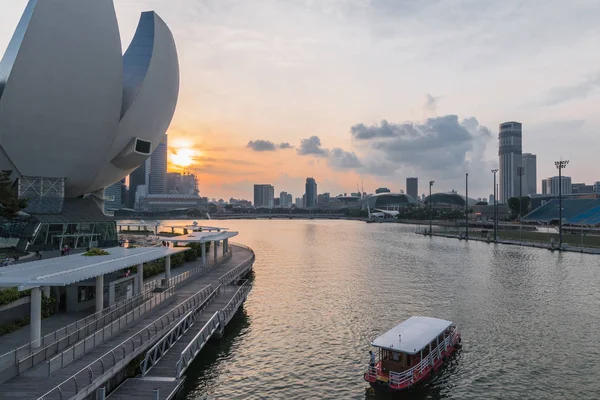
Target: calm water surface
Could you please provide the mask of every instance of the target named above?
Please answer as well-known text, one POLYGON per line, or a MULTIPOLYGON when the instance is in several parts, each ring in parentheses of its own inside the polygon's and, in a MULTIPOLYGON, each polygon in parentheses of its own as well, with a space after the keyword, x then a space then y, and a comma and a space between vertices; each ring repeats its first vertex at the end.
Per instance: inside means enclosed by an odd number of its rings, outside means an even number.
POLYGON ((372 339, 412 315, 434 316, 454 320, 462 331, 463 347, 453 362, 422 387, 395 398, 414 399, 600 399, 600 260, 598 256, 553 253, 543 250, 419 236, 414 234, 414 227, 396 224, 371 224, 347 221, 266 221, 221 221, 217 223, 241 232, 236 241, 252 246, 256 253, 254 286, 243 308, 228 327, 224 339, 210 343, 188 371, 186 386, 181 399, 371 399, 384 398, 371 392, 362 377, 372 339))

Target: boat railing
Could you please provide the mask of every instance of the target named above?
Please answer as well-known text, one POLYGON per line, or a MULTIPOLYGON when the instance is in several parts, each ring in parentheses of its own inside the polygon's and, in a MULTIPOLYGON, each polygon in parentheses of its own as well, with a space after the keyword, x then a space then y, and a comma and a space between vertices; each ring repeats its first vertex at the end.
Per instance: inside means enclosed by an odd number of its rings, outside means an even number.
MULTIPOLYGON (((454 345, 454 343, 458 336, 458 330, 456 327, 453 332, 440 343, 425 357, 416 365, 406 371, 398 372, 390 371, 389 376, 389 386, 400 386, 414 383, 417 377, 423 374, 426 370, 434 365, 436 361, 442 358, 448 348, 454 345)), ((372 367, 369 367, 369 373, 372 367)))

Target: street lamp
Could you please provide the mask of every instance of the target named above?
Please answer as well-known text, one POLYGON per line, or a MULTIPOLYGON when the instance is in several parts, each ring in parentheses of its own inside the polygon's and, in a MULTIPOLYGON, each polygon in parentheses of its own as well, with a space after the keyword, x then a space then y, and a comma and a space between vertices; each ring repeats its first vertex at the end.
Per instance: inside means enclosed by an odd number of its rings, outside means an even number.
POLYGON ((555 165, 559 171, 559 250, 562 246, 562 169, 566 167, 570 161, 566 160, 561 160, 559 161, 555 161, 555 165))
POLYGON ((430 181, 429 184, 429 195, 430 193, 429 200, 429 209, 430 219, 429 224, 430 230, 429 232, 431 237, 432 235, 432 187, 434 183, 434 181, 430 181))
POLYGON ((522 228, 521 224, 522 210, 522 177, 524 173, 524 168, 522 167, 517 167, 517 173, 519 177, 519 213, 518 217, 519 223, 520 243, 522 240, 522 228))
POLYGON ((468 226, 469 228, 468 213, 469 215, 468 208, 468 173, 466 173, 466 186, 465 205, 465 214, 466 232, 465 239, 468 240, 469 233, 468 226))
POLYGON ((496 180, 496 174, 498 171, 498 169, 492 169, 491 172, 493 173, 494 179, 494 188, 493 186, 494 198, 493 210, 494 218, 494 242, 498 241, 497 240, 497 194, 496 187, 497 189, 496 180))

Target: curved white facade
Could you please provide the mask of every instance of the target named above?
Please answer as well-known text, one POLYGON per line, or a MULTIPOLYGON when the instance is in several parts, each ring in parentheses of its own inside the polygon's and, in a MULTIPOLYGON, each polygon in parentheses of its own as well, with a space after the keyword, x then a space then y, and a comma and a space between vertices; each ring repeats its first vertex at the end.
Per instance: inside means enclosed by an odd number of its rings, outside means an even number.
POLYGON ((65 178, 65 196, 72 197, 97 191, 121 179, 145 160, 161 141, 171 121, 177 100, 179 83, 177 53, 171 32, 161 19, 153 12, 143 13, 138 29, 130 47, 123 57, 115 12, 112 0, 30 0, 0 64, 0 169, 13 169, 16 176, 34 176, 52 178, 65 178))

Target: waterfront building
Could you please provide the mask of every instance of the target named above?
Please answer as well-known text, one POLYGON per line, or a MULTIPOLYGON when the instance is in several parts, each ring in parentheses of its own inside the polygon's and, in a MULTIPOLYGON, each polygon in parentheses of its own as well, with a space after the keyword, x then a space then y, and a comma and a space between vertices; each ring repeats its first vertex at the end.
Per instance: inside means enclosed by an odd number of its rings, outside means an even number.
MULTIPOLYGON (((559 195, 559 176, 554 176, 542 180, 542 194, 559 195)), ((566 176, 562 176, 561 191, 562 195, 567 195, 572 194, 572 186, 571 177, 566 176)))
POLYGON ((494 194, 490 194, 489 197, 489 202, 487 203, 491 204, 494 204, 494 200, 495 200, 494 194))
MULTIPOLYGON (((180 209, 182 210, 187 209, 196 209, 205 210, 207 206, 206 202, 201 197, 196 194, 147 194, 144 196, 140 196, 137 210, 143 211, 168 211, 180 209)), ((221 199, 218 203, 224 203, 221 199)))
POLYGON ((272 208, 274 204, 274 186, 267 184, 254 184, 254 205, 256 208, 263 207, 272 208))
POLYGON ((418 178, 416 177, 408 177, 410 178, 406 178, 406 193, 412 197, 414 199, 418 200, 419 196, 418 195, 418 178))
POLYGON ((391 193, 386 192, 367 196, 362 205, 362 211, 397 211, 400 209, 419 204, 413 197, 407 194, 391 193))
POLYGON ((163 194, 167 193, 167 137, 165 137, 153 152, 150 158, 149 185, 149 194, 163 194))
POLYGON ((123 179, 108 187, 104 189, 104 211, 107 212, 116 210, 120 209, 124 207, 123 196, 123 188, 125 185, 125 177, 123 179))
POLYGON ((317 198, 317 204, 322 205, 326 205, 330 203, 330 193, 322 193, 324 194, 319 194, 317 198))
POLYGON ((523 169, 522 184, 522 192, 523 196, 537 193, 537 158, 535 154, 527 153, 523 153, 521 157, 521 161, 523 169))
POLYGON ((376 189, 375 194, 386 193, 391 193, 391 190, 389 188, 383 187, 381 188, 376 189))
POLYGON ((505 203, 512 197, 519 195, 519 181, 517 173, 517 168, 521 166, 522 156, 522 123, 511 121, 501 123, 499 129, 499 201, 505 203))
POLYGON ((302 208, 303 206, 303 199, 299 197, 295 198, 295 206, 298 208, 302 208))
MULTIPOLYGON (((466 200, 465 196, 459 194, 453 191, 446 193, 434 193, 430 196, 428 196, 423 200, 423 204, 428 206, 430 201, 431 201, 433 209, 434 208, 464 209, 466 200)), ((474 206, 477 204, 477 200, 472 198, 468 198, 468 207, 474 206)))
POLYGON ((283 190, 280 194, 279 198, 280 200, 279 202, 280 206, 285 207, 290 207, 293 203, 292 204, 293 200, 292 195, 284 191, 283 190))
POLYGON ((600 181, 596 181, 593 185, 593 193, 600 194, 600 181))
POLYGON ((317 184, 314 178, 310 177, 309 176, 306 180, 305 189, 305 207, 309 208, 317 204, 317 184))
POLYGON ((571 193, 574 194, 593 194, 594 192, 594 185, 587 185, 584 183, 573 183, 571 186, 571 193))

